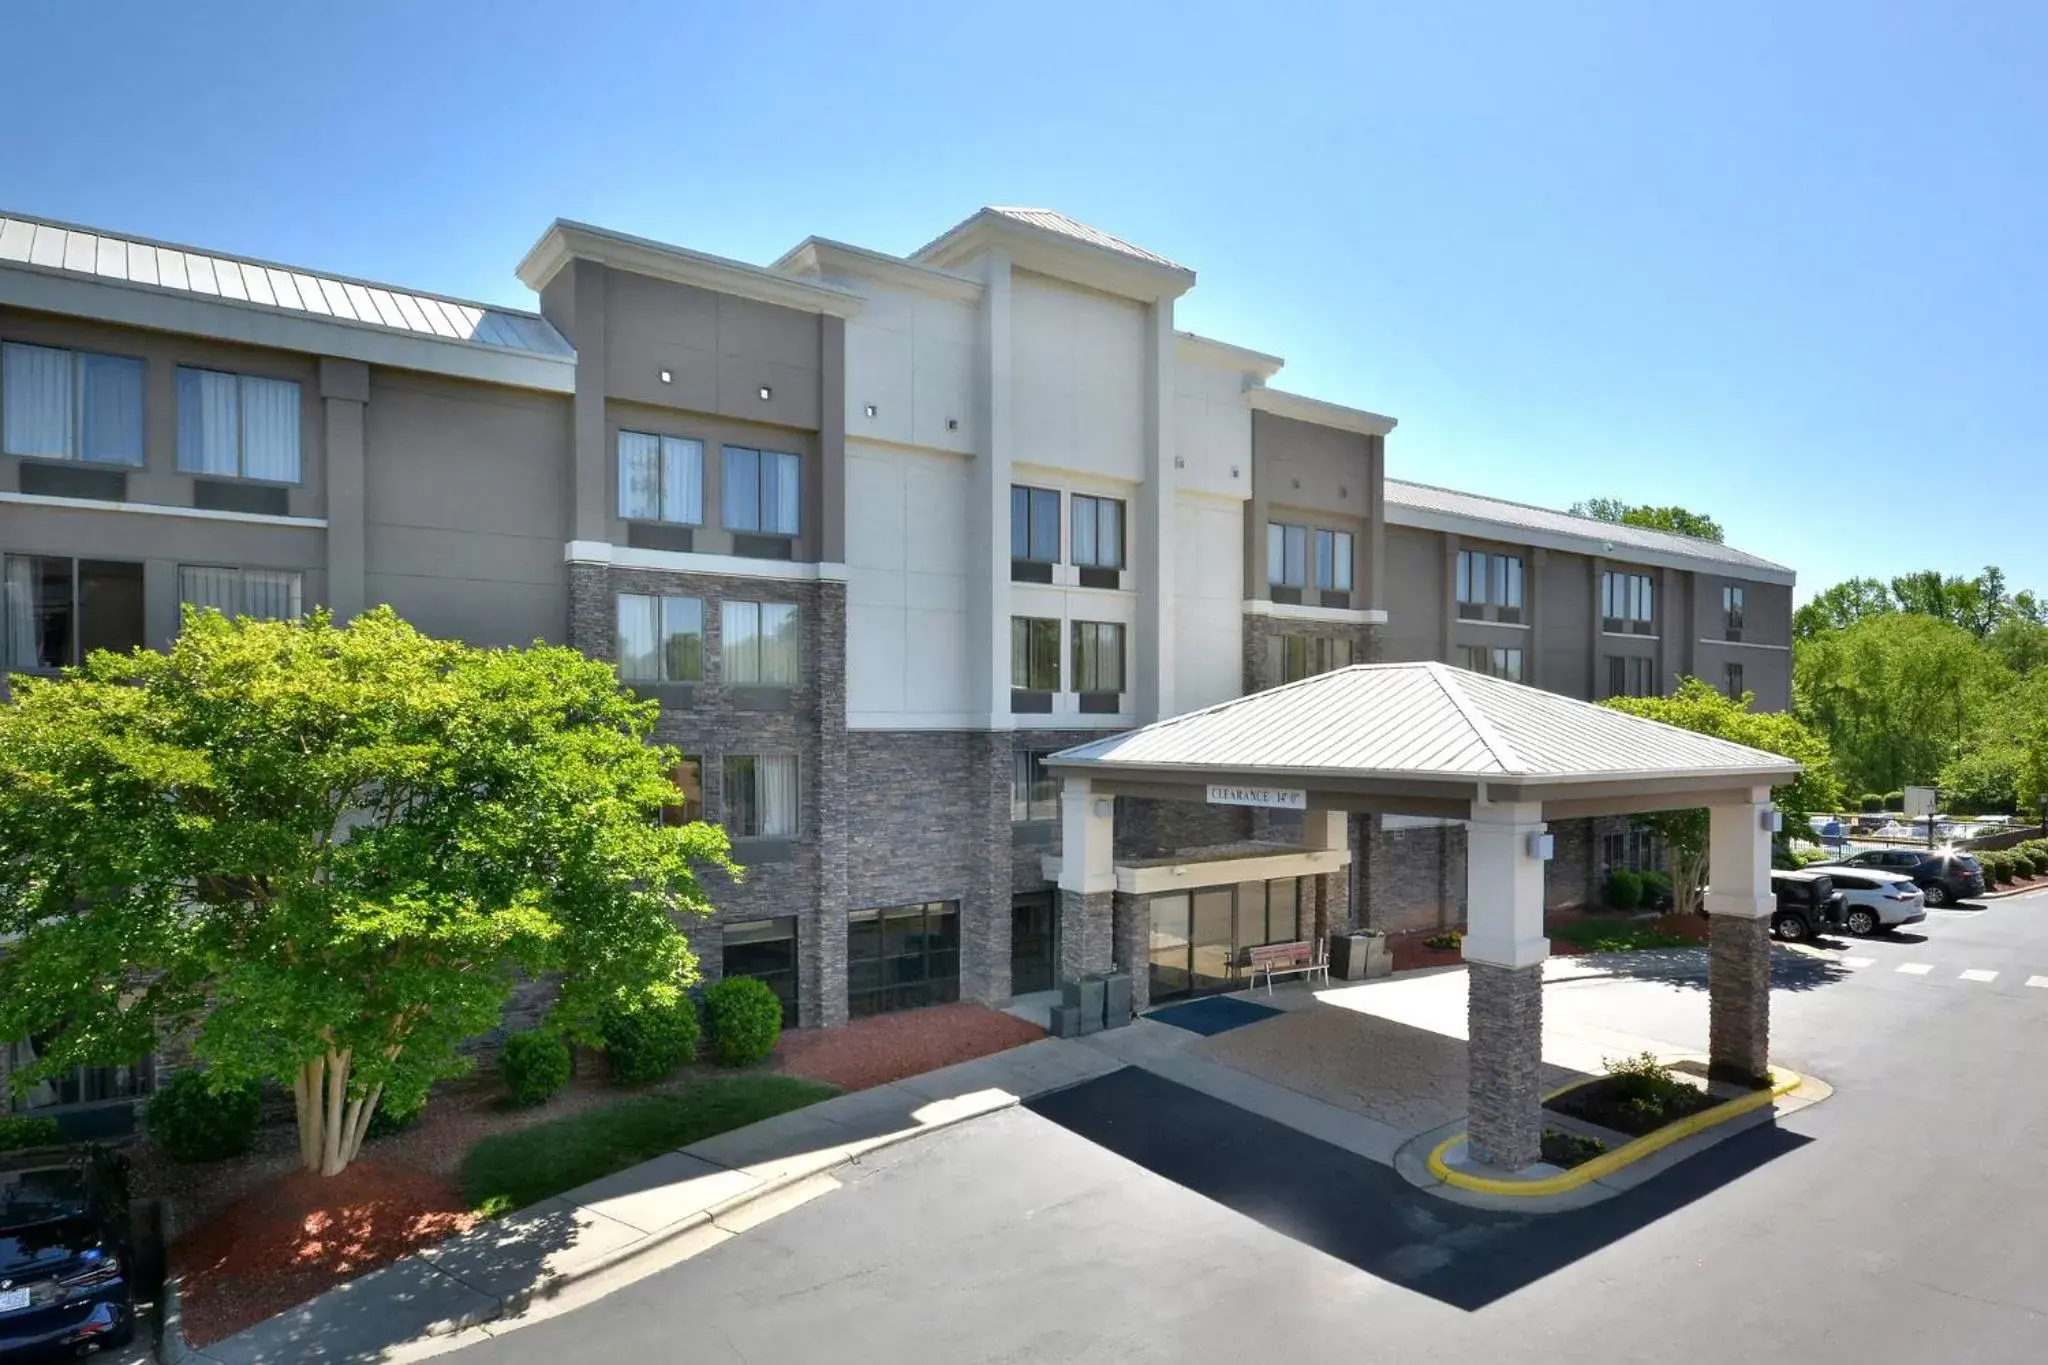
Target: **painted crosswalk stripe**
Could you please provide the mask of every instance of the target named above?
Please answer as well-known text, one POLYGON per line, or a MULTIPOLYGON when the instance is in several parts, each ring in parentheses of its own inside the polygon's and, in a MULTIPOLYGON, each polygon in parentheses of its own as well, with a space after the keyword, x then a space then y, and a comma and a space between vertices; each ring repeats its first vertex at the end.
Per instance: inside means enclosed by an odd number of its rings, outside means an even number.
POLYGON ((1846 957, 1842 959, 1842 966, 1851 969, 1859 969, 1871 966, 1875 963, 1875 958, 1865 957, 1846 957))
POLYGON ((1924 975, 1930 973, 1933 969, 1933 965, 1924 963, 1905 963, 1896 968, 1897 973, 1916 975, 1924 975))
POLYGON ((1979 969, 1968 969, 1959 973, 1959 979, 1975 982, 1991 982, 1997 978, 1999 972, 1979 969))
POLYGON ((2025 985, 2029 987, 2040 988, 2048 988, 2048 976, 2033 975, 2028 978, 2025 985))

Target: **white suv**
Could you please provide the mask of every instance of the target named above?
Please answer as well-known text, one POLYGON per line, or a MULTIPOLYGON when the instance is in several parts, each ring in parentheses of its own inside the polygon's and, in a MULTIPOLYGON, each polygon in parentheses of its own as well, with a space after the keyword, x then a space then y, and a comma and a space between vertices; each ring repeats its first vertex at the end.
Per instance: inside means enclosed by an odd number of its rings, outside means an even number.
POLYGON ((1844 898, 1843 923, 1849 933, 1859 936, 1868 936, 1926 920, 1926 895, 1908 875, 1870 868, 1829 866, 1809 869, 1826 873, 1844 898))

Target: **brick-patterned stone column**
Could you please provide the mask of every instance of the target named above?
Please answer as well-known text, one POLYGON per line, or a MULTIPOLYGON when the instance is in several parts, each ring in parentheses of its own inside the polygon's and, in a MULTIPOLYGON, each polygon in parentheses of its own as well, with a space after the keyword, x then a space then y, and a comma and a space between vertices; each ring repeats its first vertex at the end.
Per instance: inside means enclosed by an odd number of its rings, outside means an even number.
POLYGON ((1011 813, 1012 737, 1005 732, 987 732, 972 736, 973 786, 959 795, 964 804, 958 813, 974 853, 966 899, 962 906, 961 989, 963 998, 991 1005, 1008 1000, 1013 992, 1011 968, 1013 858, 1011 813))
POLYGON ((1117 968, 1128 973, 1131 980, 1133 1010, 1141 1012, 1149 1007, 1149 898, 1114 891, 1112 905, 1114 962, 1117 968))
POLYGON ((799 987, 804 997, 817 1001, 817 1024, 829 1027, 846 1023, 848 1017, 847 958, 849 773, 846 716, 846 588, 842 582, 822 581, 819 585, 811 666, 815 669, 818 737, 815 764, 818 879, 812 969, 799 987))
POLYGON ((1771 951, 1768 919, 1729 915, 1710 916, 1710 1076, 1742 1084, 1759 1084, 1768 1077, 1771 951))
POLYGON ((1058 892, 1059 926, 1059 968, 1061 982, 1074 981, 1085 975, 1110 971, 1114 960, 1113 891, 1083 893, 1063 888, 1058 892))
POLYGON ((1469 964, 1468 1147, 1473 1157, 1512 1172, 1540 1160, 1541 1118, 1540 1064, 1542 1031, 1542 964, 1515 969, 1475 961, 1469 964))

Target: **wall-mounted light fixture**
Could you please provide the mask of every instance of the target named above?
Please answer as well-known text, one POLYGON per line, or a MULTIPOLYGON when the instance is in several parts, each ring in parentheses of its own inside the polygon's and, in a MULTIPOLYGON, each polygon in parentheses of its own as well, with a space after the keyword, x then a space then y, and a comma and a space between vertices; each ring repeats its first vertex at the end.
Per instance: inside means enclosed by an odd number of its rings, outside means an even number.
POLYGON ((875 418, 878 414, 878 408, 876 404, 869 403, 864 406, 864 413, 867 418, 875 418))
POLYGON ((672 373, 668 370, 664 369, 658 372, 659 381, 664 384, 672 383, 672 373))
POLYGON ((950 431, 957 431, 959 427, 958 419, 949 417, 946 422, 946 428, 950 431))
POLYGON ((1544 832, 1535 832, 1527 836, 1527 853, 1532 860, 1543 862, 1551 861, 1554 856, 1554 836, 1544 832))
POLYGON ((1115 808, 1114 799, 1109 797, 1098 797, 1094 803, 1094 813, 1099 818, 1113 818, 1115 808))
POLYGON ((1760 811, 1760 828, 1767 833, 1776 834, 1782 830, 1782 813, 1773 807, 1767 807, 1760 811))
POLYGON ((759 387, 758 394, 761 401, 769 401, 772 397, 772 387, 765 385, 759 387))
POLYGON ((1185 457, 1177 455, 1174 458, 1174 467, 1177 469, 1185 469, 1186 465, 1185 457))

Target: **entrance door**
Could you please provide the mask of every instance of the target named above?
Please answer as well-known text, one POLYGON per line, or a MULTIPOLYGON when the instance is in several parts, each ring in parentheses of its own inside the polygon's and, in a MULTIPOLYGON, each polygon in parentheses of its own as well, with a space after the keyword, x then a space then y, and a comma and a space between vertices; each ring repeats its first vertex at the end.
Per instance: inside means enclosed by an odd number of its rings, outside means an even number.
POLYGON ((1197 890, 1193 895, 1193 912, 1189 937, 1192 952, 1191 989, 1200 992, 1226 989, 1233 984, 1233 963, 1235 952, 1234 895, 1231 887, 1197 890))
POLYGON ((1053 990, 1057 982, 1056 965, 1057 919, 1051 894, 1016 896, 1013 900, 1012 949, 1012 995, 1053 990))
POLYGON ((1186 994, 1190 988, 1189 960, 1190 895, 1183 894, 1154 896, 1149 903, 1149 950, 1150 1000, 1157 1002, 1186 994))

